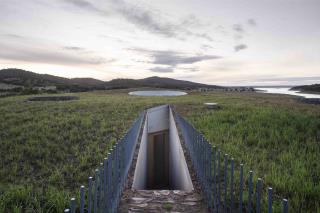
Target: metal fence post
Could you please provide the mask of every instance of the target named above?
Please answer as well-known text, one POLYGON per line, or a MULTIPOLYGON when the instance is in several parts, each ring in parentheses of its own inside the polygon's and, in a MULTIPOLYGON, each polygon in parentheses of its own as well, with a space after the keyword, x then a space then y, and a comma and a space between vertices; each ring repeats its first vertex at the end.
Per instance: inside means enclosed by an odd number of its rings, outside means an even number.
POLYGON ((80 213, 84 213, 84 205, 85 199, 84 201, 85 193, 85 187, 82 185, 80 188, 80 213))
POLYGON ((98 208, 99 210, 103 209, 103 196, 104 198, 103 191, 104 193, 103 184, 103 177, 104 173, 103 168, 104 168, 103 163, 100 163, 99 176, 99 199, 98 208))
POLYGON ((108 161, 107 168, 108 166, 107 173, 107 202, 106 200, 107 205, 106 205, 108 208, 109 209, 111 205, 110 206, 111 194, 111 172, 112 174, 111 167, 112 166, 111 159, 112 161, 111 157, 111 153, 108 153, 108 161))
POLYGON ((252 197, 253 185, 252 187, 253 183, 253 172, 251 169, 249 172, 248 188, 248 212, 251 213, 252 211, 252 197))
POLYGON ((210 200, 209 204, 211 211, 213 208, 213 197, 212 190, 213 182, 212 165, 212 159, 213 151, 211 147, 212 147, 208 142, 207 144, 207 148, 209 155, 207 160, 208 164, 208 172, 207 174, 208 178, 207 180, 209 184, 209 188, 208 191, 210 200))
POLYGON ((217 198, 216 199, 217 195, 216 182, 216 177, 217 179, 216 174, 216 146, 214 146, 213 149, 213 162, 214 160, 213 167, 213 207, 215 210, 216 213, 217 206, 216 202, 217 198))
POLYGON ((227 195, 228 189, 227 191, 228 183, 227 175, 228 159, 228 154, 225 154, 224 157, 224 210, 226 213, 228 208, 227 201, 227 195))
POLYGON ((103 187, 103 189, 104 193, 103 191, 104 196, 103 197, 103 201, 104 209, 107 210, 107 198, 108 200, 107 193, 107 179, 108 163, 108 159, 106 158, 104 158, 104 164, 103 162, 104 167, 103 182, 104 182, 103 187))
POLYGON ((93 179, 90 175, 89 179, 88 188, 88 213, 91 213, 92 209, 92 179, 93 179))
POLYGON ((240 165, 240 178, 239 182, 240 180, 239 187, 239 212, 242 213, 243 211, 242 202, 243 204, 243 166, 245 165, 241 164, 240 165))
POLYGON ((70 208, 71 212, 70 210, 71 213, 75 213, 76 209, 76 202, 75 198, 71 198, 70 203, 70 208))
POLYGON ((217 207, 217 211, 219 211, 221 204, 221 185, 220 181, 221 183, 220 172, 221 174, 220 167, 220 156, 221 152, 219 148, 218 153, 218 168, 217 173, 218 189, 218 194, 217 203, 218 203, 217 207))
POLYGON ((272 189, 270 186, 268 189, 268 213, 272 213, 272 189))
POLYGON ((288 200, 287 199, 283 199, 282 203, 283 205, 283 213, 288 213, 288 200))
POLYGON ((230 176, 230 211, 231 213, 234 209, 234 187, 233 189, 234 185, 234 160, 232 157, 231 161, 230 176))
POLYGON ((95 184, 94 193, 94 213, 97 213, 98 203, 98 192, 99 176, 99 171, 97 168, 95 171, 95 177, 94 186, 95 184))
POLYGON ((257 187, 256 191, 257 189, 256 194, 257 194, 256 207, 256 212, 259 213, 261 212, 261 208, 260 206, 261 200, 262 184, 262 179, 260 178, 258 178, 257 183, 257 187))

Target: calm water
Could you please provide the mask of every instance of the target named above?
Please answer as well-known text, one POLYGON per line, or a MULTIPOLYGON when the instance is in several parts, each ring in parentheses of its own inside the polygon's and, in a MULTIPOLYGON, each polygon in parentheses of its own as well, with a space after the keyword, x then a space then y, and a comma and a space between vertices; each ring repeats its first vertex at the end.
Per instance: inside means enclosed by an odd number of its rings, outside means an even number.
POLYGON ((307 98, 320 98, 320 96, 319 94, 315 94, 301 93, 298 91, 293 91, 289 89, 291 88, 254 88, 258 90, 262 90, 264 91, 259 91, 257 92, 265 93, 282 94, 292 95, 299 96, 307 98))
POLYGON ((135 91, 127 93, 130 95, 141 96, 178 96, 187 95, 187 93, 185 92, 169 90, 151 90, 149 91, 135 91))

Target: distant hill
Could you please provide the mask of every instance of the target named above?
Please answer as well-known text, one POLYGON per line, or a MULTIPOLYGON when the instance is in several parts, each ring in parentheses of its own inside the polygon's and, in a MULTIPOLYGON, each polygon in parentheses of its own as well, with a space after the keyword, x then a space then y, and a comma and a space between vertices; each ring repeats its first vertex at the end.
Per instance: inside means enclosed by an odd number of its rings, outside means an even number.
POLYGON ((178 80, 169 78, 164 78, 153 76, 155 77, 151 77, 142 79, 135 80, 131 79, 115 79, 105 83, 105 84, 108 89, 121 88, 129 88, 146 87, 157 88, 178 89, 182 89, 184 90, 202 88, 204 87, 209 88, 223 88, 218 86, 213 85, 209 85, 203 84, 187 81, 178 80))
POLYGON ((82 91, 86 91, 96 89, 104 89, 104 82, 95 79, 87 78, 77 78, 71 79, 45 74, 39 74, 19 69, 4 69, 0 71, 0 82, 12 85, 22 86, 26 88, 42 87, 55 86, 57 90, 77 92, 82 91))
POLYGON ((311 85, 307 85, 292 87, 291 90, 298 90, 304 92, 315 92, 320 93, 320 84, 313 84, 311 85))
POLYGON ((124 89, 129 88, 148 87, 155 88, 178 89, 182 89, 184 90, 202 88, 223 88, 218 86, 202 84, 188 81, 185 81, 168 78, 152 77, 137 80, 131 79, 116 79, 109 81, 103 81, 91 78, 66 78, 45 74, 39 74, 19 69, 4 69, 0 71, 0 83, 8 85, 13 85, 20 86, 26 88, 50 87, 54 86, 57 90, 62 91, 69 91, 74 92, 95 90, 112 89, 124 89))

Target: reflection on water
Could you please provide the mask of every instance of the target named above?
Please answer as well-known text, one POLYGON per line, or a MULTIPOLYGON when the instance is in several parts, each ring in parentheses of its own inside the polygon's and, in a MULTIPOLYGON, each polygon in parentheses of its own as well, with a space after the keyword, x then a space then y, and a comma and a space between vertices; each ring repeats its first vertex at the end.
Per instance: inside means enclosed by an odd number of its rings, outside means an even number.
POLYGON ((282 94, 292 95, 305 97, 306 98, 320 98, 320 94, 315 94, 301 93, 298 91, 294 91, 289 89, 291 88, 254 88, 257 90, 262 90, 257 92, 265 93, 282 94))
POLYGON ((185 95, 188 93, 179 91, 165 90, 151 90, 149 91, 135 91, 127 93, 130 95, 141 96, 180 96, 185 95))

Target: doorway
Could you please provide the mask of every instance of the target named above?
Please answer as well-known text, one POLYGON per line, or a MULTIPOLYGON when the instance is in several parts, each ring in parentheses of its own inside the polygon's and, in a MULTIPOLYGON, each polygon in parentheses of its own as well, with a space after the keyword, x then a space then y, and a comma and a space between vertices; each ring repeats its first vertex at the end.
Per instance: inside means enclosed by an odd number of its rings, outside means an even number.
POLYGON ((170 189, 169 180, 169 152, 168 135, 168 131, 163 131, 155 133, 149 134, 148 138, 147 157, 147 189, 170 189))

